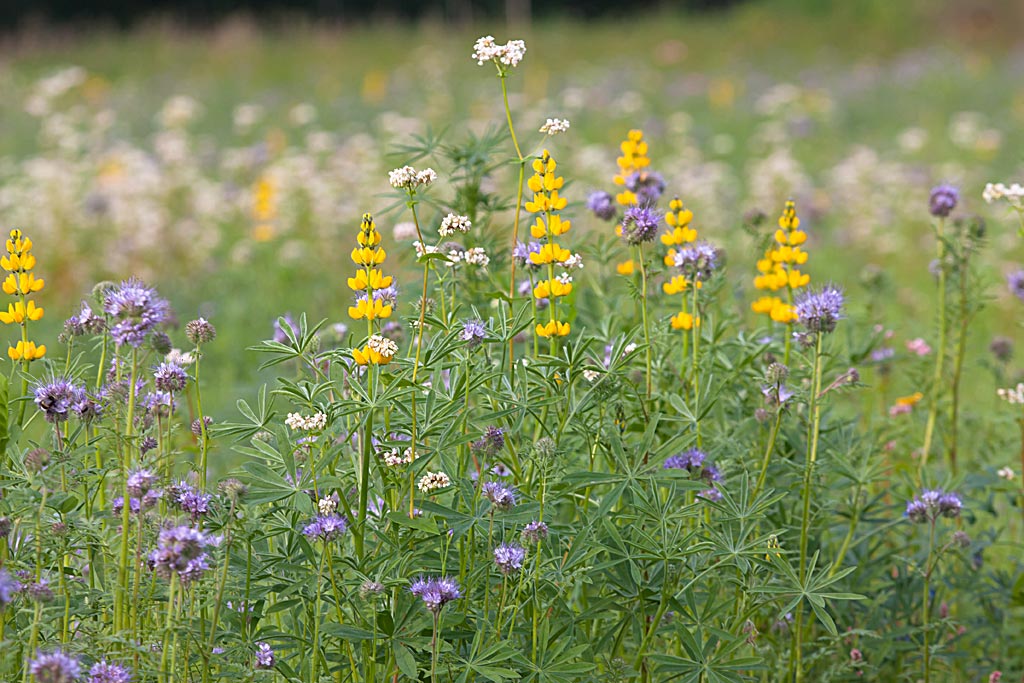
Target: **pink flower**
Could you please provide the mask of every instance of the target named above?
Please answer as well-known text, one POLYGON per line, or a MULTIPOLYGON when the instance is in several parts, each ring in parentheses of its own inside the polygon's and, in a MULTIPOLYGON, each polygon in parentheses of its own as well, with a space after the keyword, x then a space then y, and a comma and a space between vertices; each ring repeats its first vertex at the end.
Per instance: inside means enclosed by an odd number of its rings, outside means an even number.
POLYGON ((919 356, 927 356, 931 351, 931 347, 926 343, 924 339, 920 337, 906 342, 906 348, 911 352, 919 356))
POLYGON ((997 683, 1001 680, 1002 676, 1001 671, 996 670, 991 673, 988 679, 989 683, 997 683))

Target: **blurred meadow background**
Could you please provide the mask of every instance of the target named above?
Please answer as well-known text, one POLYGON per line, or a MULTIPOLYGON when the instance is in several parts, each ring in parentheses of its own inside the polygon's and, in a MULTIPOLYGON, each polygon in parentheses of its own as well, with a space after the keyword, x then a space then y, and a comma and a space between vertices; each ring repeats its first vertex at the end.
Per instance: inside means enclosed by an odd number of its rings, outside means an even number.
MULTIPOLYGON (((545 15, 507 29, 504 20, 455 22, 438 15, 413 22, 369 16, 356 23, 328 24, 291 16, 275 22, 234 15, 202 27, 153 18, 126 29, 90 23, 43 27, 31 23, 4 35, 0 52, 0 220, 31 232, 47 287, 39 303, 49 309, 38 334, 54 345, 62 321, 97 280, 142 276, 171 300, 182 322, 201 314, 216 322, 219 342, 208 347, 209 398, 214 416, 235 417, 235 398, 252 395, 267 378, 253 372, 253 354, 242 350, 272 336, 274 319, 287 313, 344 324, 351 296, 345 285, 349 239, 363 212, 373 212, 398 261, 413 269, 414 253, 386 172, 414 158, 410 149, 433 148, 428 163, 443 170, 445 154, 480 153, 481 188, 514 180, 501 103, 468 55, 475 36, 513 32, 529 44, 529 57, 509 82, 518 127, 536 130, 549 116, 571 119, 571 132, 550 142, 572 189, 588 281, 598 283, 617 276, 599 255, 611 235, 581 204, 588 191, 609 186, 619 142, 630 128, 644 128, 653 164, 696 214, 702 235, 726 248, 730 288, 738 313, 748 317, 758 243, 744 227, 744 216, 758 209, 773 218, 789 196, 797 201, 814 257, 807 268, 816 282, 831 280, 847 287, 856 317, 894 332, 892 345, 905 355, 905 342, 934 334, 933 282, 927 270, 935 249, 927 208, 929 187, 944 181, 961 187, 961 211, 985 218, 991 246, 982 252, 992 301, 972 323, 965 392, 974 400, 997 405, 998 368, 987 352, 991 338, 1014 331, 1019 303, 1005 287, 1005 276, 1023 259, 1013 214, 981 198, 985 183, 1024 177, 1024 6, 1010 0, 804 2, 763 0, 698 11, 660 7, 588 18, 545 15)), ((472 238, 507 262, 507 222, 497 221, 472 238)), ((910 378, 894 377, 893 396, 915 390, 910 378)))

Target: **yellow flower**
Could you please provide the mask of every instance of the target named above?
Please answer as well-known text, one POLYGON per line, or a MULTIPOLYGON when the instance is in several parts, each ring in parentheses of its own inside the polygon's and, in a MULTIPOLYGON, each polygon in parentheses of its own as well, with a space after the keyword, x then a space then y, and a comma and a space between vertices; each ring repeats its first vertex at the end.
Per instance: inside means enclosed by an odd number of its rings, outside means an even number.
POLYGON ((26 320, 39 321, 43 316, 43 309, 35 305, 34 301, 29 300, 26 304, 20 301, 9 304, 7 312, 0 311, 0 322, 7 324, 14 323, 21 324, 26 320))
MULTIPOLYGON (((689 284, 688 280, 683 275, 674 275, 669 281, 663 284, 663 290, 665 294, 670 295, 679 294, 687 291, 689 284)), ((702 289, 703 283, 698 280, 696 284, 697 290, 702 289)))
MULTIPOLYGON (((672 329, 679 330, 691 330, 694 324, 694 317, 692 314, 685 312, 681 312, 671 317, 670 321, 672 329)), ((697 327, 700 327, 700 319, 699 316, 696 320, 697 327)))
POLYGON ((554 336, 567 336, 570 332, 570 325, 566 322, 560 322, 556 320, 552 320, 543 325, 539 324, 536 325, 536 332, 538 336, 546 338, 554 336))
POLYGON ((360 291, 369 288, 373 289, 381 289, 389 287, 393 280, 393 276, 384 276, 380 269, 364 269, 357 270, 355 278, 348 278, 348 284, 349 288, 355 291, 360 291))
POLYGON ((379 318, 386 318, 390 316, 392 312, 392 306, 388 304, 384 304, 380 299, 373 299, 371 304, 365 297, 357 301, 356 306, 350 306, 348 310, 350 316, 355 319, 362 319, 373 320, 379 318))
POLYGON ((532 264, 539 265, 564 262, 572 256, 571 252, 554 242, 542 245, 540 252, 532 252, 529 257, 532 264))
POLYGON ((547 299, 552 297, 561 297, 569 295, 573 288, 572 283, 564 283, 557 279, 551 280, 543 280, 538 283, 534 290, 534 296, 538 299, 547 299))
POLYGON ((382 248, 378 249, 374 249, 369 247, 357 247, 352 250, 351 257, 352 261, 358 265, 366 267, 382 264, 386 258, 386 253, 382 248))
POLYGON ((44 280, 35 278, 33 274, 24 272, 20 273, 10 273, 4 281, 2 286, 4 293, 9 295, 33 293, 42 290, 44 285, 44 280))
MULTIPOLYGON (((799 228, 800 220, 796 213, 795 202, 788 200, 778 221, 779 227, 773 235, 773 244, 757 262, 756 267, 759 274, 754 277, 753 284, 757 290, 774 292, 784 289, 788 292, 788 300, 792 300, 794 291, 810 284, 810 276, 795 267, 807 263, 809 254, 800 247, 807 241, 807 234, 799 228)), ((796 319, 794 307, 777 297, 768 296, 757 300, 752 305, 752 310, 757 313, 767 314, 774 321, 788 324, 796 319)))
POLYGON ((635 266, 634 261, 632 259, 625 261, 621 262, 616 265, 616 270, 618 274, 623 275, 632 275, 635 270, 635 266))
POLYGON ((12 360, 17 361, 23 360, 28 361, 38 360, 44 357, 46 352, 46 346, 42 345, 36 346, 34 342, 18 341, 16 346, 8 348, 8 355, 12 360))
POLYGON ((913 406, 922 400, 924 396, 922 392, 916 392, 913 394, 897 398, 895 404, 901 406, 913 406))
MULTIPOLYGON (((621 156, 617 158, 617 164, 619 168, 619 172, 613 179, 616 185, 625 185, 626 178, 633 173, 641 171, 650 165, 650 160, 647 155, 648 145, 643 139, 642 131, 635 129, 628 132, 627 139, 620 144, 621 156)), ((618 203, 625 206, 637 203, 637 197, 635 193, 627 190, 620 193, 615 197, 618 203)))

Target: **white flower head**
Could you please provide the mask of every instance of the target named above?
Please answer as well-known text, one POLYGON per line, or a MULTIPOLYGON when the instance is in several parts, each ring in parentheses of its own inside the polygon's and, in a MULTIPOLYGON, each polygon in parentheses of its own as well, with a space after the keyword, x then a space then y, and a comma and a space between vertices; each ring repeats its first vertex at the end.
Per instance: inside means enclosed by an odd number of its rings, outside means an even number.
POLYGON ((382 356, 389 359, 393 357, 398 352, 398 346, 394 341, 380 335, 372 335, 367 342, 368 347, 382 356))
POLYGON ((568 131, 570 127, 570 123, 568 119, 548 118, 538 131, 540 132, 552 136, 560 134, 568 131))
POLYGON ((416 170, 411 166, 407 165, 393 170, 389 172, 389 182, 395 189, 400 189, 413 187, 416 183, 416 170))
POLYGON ((318 509, 321 515, 331 515, 338 509, 338 502, 332 497, 325 497, 318 500, 318 509))
POLYGON ((431 472, 427 471, 418 481, 417 486, 423 493, 429 494, 441 489, 446 488, 451 485, 451 481, 448 475, 442 471, 436 472, 431 472))
POLYGON ((1002 183, 988 183, 985 188, 982 195, 984 199, 987 203, 992 203, 1001 199, 1005 199, 1013 208, 1020 210, 1024 210, 1024 186, 1018 183, 1014 183, 1008 187, 1002 183))
POLYGON ((999 477, 1011 482, 1015 477, 1015 473, 1011 468, 1007 466, 1000 469, 997 473, 999 477))
POLYGON ((437 173, 431 168, 427 168, 420 171, 415 174, 415 182, 417 186, 432 184, 437 178, 437 173))
POLYGON ((574 253, 560 264, 567 269, 581 269, 584 267, 582 254, 574 253))
POLYGON ((475 247, 467 250, 464 254, 464 259, 467 264, 474 265, 483 268, 489 265, 490 259, 482 247, 475 247))
POLYGON ((468 233, 472 226, 470 219, 466 216, 449 213, 442 221, 438 231, 441 237, 449 237, 457 232, 464 233, 468 233))
POLYGON ((502 65, 514 67, 518 65, 525 55, 526 48, 524 40, 511 40, 503 45, 496 44, 493 36, 488 35, 478 38, 474 45, 472 56, 479 66, 489 61, 498 63, 502 65))
POLYGON ((326 413, 318 412, 313 415, 306 417, 299 413, 289 413, 286 418, 285 422, 288 427, 296 431, 321 431, 326 427, 327 419, 326 413))

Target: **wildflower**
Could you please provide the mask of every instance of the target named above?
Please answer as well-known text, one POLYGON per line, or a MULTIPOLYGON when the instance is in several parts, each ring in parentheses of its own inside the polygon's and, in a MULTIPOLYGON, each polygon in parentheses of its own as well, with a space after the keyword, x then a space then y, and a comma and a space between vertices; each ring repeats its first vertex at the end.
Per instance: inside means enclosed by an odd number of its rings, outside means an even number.
POLYGON ((428 579, 420 578, 413 582, 410 588, 410 592, 421 599, 430 611, 436 614, 449 602, 463 597, 457 581, 453 578, 437 577, 428 579))
POLYGON ((214 340, 216 336, 216 330, 212 324, 204 318, 200 317, 187 323, 185 327, 185 333, 190 342, 197 345, 208 343, 214 340))
POLYGON ((305 526, 302 533, 311 540, 316 539, 326 542, 330 542, 340 537, 347 529, 347 524, 343 517, 336 514, 318 515, 305 526))
POLYGON ((795 309, 797 319, 809 332, 818 333, 829 333, 834 330, 837 322, 842 316, 844 297, 842 291, 832 285, 827 285, 815 290, 811 290, 804 293, 797 299, 795 309))
POLYGON ((1016 476, 1014 472, 1011 468, 1007 466, 1000 469, 997 473, 999 477, 1008 481, 1012 481, 1016 476))
POLYGON ((483 497, 490 501, 494 507, 500 510, 508 510, 515 506, 517 497, 515 489, 509 486, 496 481, 488 481, 483 484, 481 490, 483 497))
POLYGON ((170 316, 170 305, 157 294, 155 290, 147 286, 139 280, 132 278, 108 290, 104 302, 104 311, 113 318, 113 324, 110 330, 111 335, 117 345, 141 346, 146 337, 159 325, 167 321, 170 316))
POLYGON ((932 216, 945 218, 949 216, 958 203, 959 195, 957 188, 948 184, 944 184, 932 188, 929 199, 929 211, 932 216))
POLYGON ((295 431, 321 431, 326 427, 327 419, 326 413, 318 412, 311 416, 307 417, 297 413, 289 413, 286 418, 285 423, 288 427, 295 431))
POLYGON ((377 581, 367 580, 360 585, 359 592, 361 597, 365 599, 371 596, 381 595, 385 589, 384 585, 377 581))
MULTIPOLYGON (((627 139, 620 144, 621 156, 616 159, 620 171, 614 177, 614 184, 626 187, 627 181, 633 174, 645 171, 650 164, 650 160, 647 156, 648 146, 644 139, 642 130, 633 129, 628 132, 627 139)), ((628 188, 621 192, 615 197, 618 204, 628 207, 639 203, 637 194, 628 188)))
POLYGON ((161 529, 158 539, 158 546, 149 556, 150 563, 159 575, 168 578, 175 573, 184 584, 201 578, 203 572, 209 569, 205 547, 216 545, 216 541, 197 529, 183 525, 161 529))
POLYGON ((490 258, 483 247, 474 247, 467 250, 461 254, 460 259, 465 261, 465 263, 482 268, 486 268, 490 262, 490 258))
POLYGON ((273 237, 274 231, 273 222, 277 216, 278 187, 274 179, 268 174, 264 174, 257 180, 252 189, 252 216, 254 221, 253 238, 260 243, 268 241, 273 237))
POLYGON ((38 683, 74 683, 81 675, 81 666, 79 661, 76 657, 67 655, 59 650, 47 653, 39 652, 36 657, 30 662, 29 670, 38 683))
POLYGON ((54 597, 53 591, 50 587, 48 578, 40 578, 39 580, 23 586, 23 590, 27 597, 34 602, 43 603, 52 601, 54 597))
POLYGON ((987 183, 982 195, 985 201, 990 204, 1001 199, 1005 199, 1012 207, 1018 210, 1024 209, 1024 186, 1014 183, 1008 187, 1002 183, 987 183))
POLYGON ((787 324, 794 322, 797 316, 792 300, 795 292, 809 283, 809 275, 802 273, 796 266, 806 264, 809 255, 800 247, 807 240, 807 234, 799 228, 800 220, 796 213, 794 201, 788 200, 778 222, 779 226, 774 235, 774 243, 757 263, 758 274, 754 279, 755 289, 771 292, 752 303, 752 310, 757 313, 767 314, 774 321, 787 324), (784 302, 775 292, 785 289, 788 299, 784 302))
POLYGON ((245 498, 248 494, 248 486, 241 481, 235 478, 229 478, 222 481, 218 485, 218 491, 232 502, 236 503, 245 498))
POLYGON ((255 663, 254 668, 259 669, 272 669, 275 664, 275 656, 271 647, 265 642, 255 642, 257 648, 255 654, 255 663))
POLYGON ((719 251, 711 245, 705 242, 698 242, 692 245, 682 248, 675 253, 673 265, 681 271, 688 281, 704 281, 709 279, 718 265, 719 251))
POLYGON ((159 479, 158 475, 147 469, 143 468, 139 468, 129 473, 126 483, 127 489, 130 495, 139 497, 143 496, 156 486, 159 479))
POLYGON ((160 390, 170 392, 180 392, 186 387, 189 377, 185 370, 177 364, 164 362, 157 367, 154 372, 154 384, 160 390))
POLYGON ((1024 269, 1019 269, 1012 272, 1007 275, 1007 283, 1008 289, 1011 294, 1024 301, 1024 269))
POLYGON ((89 304, 83 301, 79 313, 73 315, 66 320, 64 324, 64 333, 72 337, 88 334, 97 334, 103 331, 106 327, 106 322, 104 317, 95 314, 89 304))
POLYGON ((521 537, 524 543, 538 543, 548 537, 549 530, 545 523, 541 521, 532 521, 525 526, 521 533, 521 537))
POLYGON ((320 498, 317 503, 317 508, 321 515, 330 515, 336 512, 340 500, 336 493, 329 496, 320 498))
POLYGON ((89 671, 89 677, 86 683, 130 683, 132 680, 132 675, 129 669, 118 664, 109 663, 104 659, 92 666, 89 671))
POLYGON ((1024 383, 1018 383, 1016 387, 1006 388, 1001 388, 997 389, 997 393, 998 397, 1006 401, 1012 405, 1017 404, 1024 404, 1024 383))
POLYGON ((471 319, 464 322, 462 331, 459 338, 467 343, 468 348, 472 349, 480 345, 486 337, 487 333, 484 323, 478 319, 471 319))
POLYGON ((446 238, 451 236, 458 232, 464 234, 469 232, 472 226, 470 219, 466 216, 449 213, 441 222, 438 232, 440 236, 446 238))
POLYGON ((61 378, 38 386, 34 392, 34 401, 38 407, 44 414, 46 421, 53 423, 65 422, 68 418, 69 414, 86 396, 84 387, 76 385, 65 379, 61 378))
POLYGON ((493 550, 494 561, 501 573, 507 575, 518 571, 522 568, 526 553, 524 548, 515 544, 502 543, 493 550))
MULTIPOLYGON (((14 228, 10 233, 6 243, 7 254, 0 258, 0 265, 8 274, 1 285, 4 293, 17 298, 16 302, 9 304, 6 312, 0 310, 0 322, 7 324, 14 323, 26 329, 29 321, 39 321, 45 313, 29 296, 42 290, 45 284, 43 279, 37 279, 32 272, 36 264, 36 259, 32 252, 32 241, 19 230, 14 228)), ((45 345, 36 346, 34 342, 23 339, 7 350, 11 360, 29 362, 44 357, 46 350, 45 345)))
POLYGON ((505 444, 504 429, 494 426, 488 426, 480 439, 471 443, 470 446, 472 451, 477 454, 486 457, 494 456, 504 448, 505 444))
POLYGON ((446 473, 440 471, 436 472, 427 471, 419 480, 417 483, 419 490, 426 494, 430 494, 441 489, 446 488, 451 485, 451 481, 449 477, 446 473))
POLYGON ((397 189, 402 189, 413 190, 418 187, 431 184, 436 180, 437 174, 433 169, 429 168, 418 171, 411 166, 406 165, 389 172, 389 181, 392 186, 397 189))
POLYGON ((713 487, 702 491, 697 494, 697 496, 712 502, 716 502, 720 501, 723 497, 722 493, 716 488, 713 487))
MULTIPOLYGON (((684 208, 683 202, 676 196, 670 201, 669 210, 665 215, 665 221, 670 230, 662 235, 660 239, 663 244, 670 247, 685 245, 696 241, 698 235, 696 230, 690 226, 693 216, 692 210, 684 208)), ((664 259, 664 265, 669 266, 675 265, 675 249, 670 248, 664 259)))
POLYGON ((649 207, 637 206, 630 206, 625 212, 619 233, 624 241, 629 245, 634 246, 653 241, 656 236, 661 217, 656 211, 649 207))
POLYGON ((926 356, 931 352, 931 348, 923 338, 916 338, 906 342, 906 346, 907 350, 919 356, 926 356))
POLYGON ((989 346, 989 350, 998 361, 1005 363, 1012 359, 1013 355, 1013 342, 1010 338, 1003 336, 998 336, 993 338, 989 346))
POLYGON ((602 191, 595 191, 588 196, 587 203, 587 208, 595 214, 595 216, 602 220, 611 220, 616 214, 617 210, 613 198, 608 192, 602 191))
POLYGON ((503 45, 495 43, 493 36, 485 36, 477 39, 474 45, 474 50, 471 58, 476 61, 479 66, 489 61, 494 62, 498 67, 501 73, 505 72, 504 67, 516 67, 524 57, 526 49, 525 42, 521 40, 511 40, 503 45))
POLYGON ((962 502, 957 494, 950 492, 944 492, 941 488, 933 490, 925 490, 918 496, 909 501, 906 507, 905 515, 914 523, 933 522, 940 517, 956 518, 962 510, 962 502))
POLYGON ((547 323, 536 322, 535 332, 538 336, 551 338, 569 335, 570 323, 557 320, 557 299, 569 295, 573 288, 572 283, 555 277, 555 264, 563 264, 573 258, 573 254, 554 240, 571 229, 570 221, 562 219, 558 212, 567 206, 567 200, 559 196, 558 191, 564 184, 564 178, 556 175, 557 164, 546 149, 540 158, 534 160, 532 166, 534 173, 528 181, 528 187, 533 193, 533 199, 525 203, 526 211, 538 214, 535 222, 531 227, 531 235, 538 240, 546 239, 537 252, 529 254, 530 263, 537 266, 547 265, 547 278, 536 283, 533 293, 536 300, 548 300, 549 319, 547 323))
POLYGON ((889 415, 892 417, 910 413, 915 405, 923 398, 923 393, 919 392, 913 394, 897 398, 893 406, 889 408, 889 415))
POLYGON ((633 172, 626 177, 623 185, 636 196, 635 203, 642 205, 653 205, 660 198, 666 187, 665 181, 662 175, 656 172, 644 170, 633 172))
POLYGON ((148 452, 157 449, 158 443, 155 437, 147 436, 142 439, 139 446, 140 455, 144 455, 148 452))
POLYGON ((683 453, 667 458, 663 465, 663 469, 684 469, 691 471, 701 467, 707 457, 705 453, 699 449, 695 448, 691 448, 683 453))
POLYGON ((567 132, 570 127, 570 122, 566 119, 548 118, 545 123, 540 127, 539 132, 552 136, 566 132, 567 132))
POLYGON ((13 578, 6 570, 0 568, 0 611, 14 599, 15 595, 21 588, 20 583, 13 578))
POLYGON ((203 416, 202 421, 198 418, 193 420, 190 426, 190 430, 195 437, 200 438, 203 436, 204 426, 207 433, 214 420, 209 416, 203 416))
POLYGON ((362 349, 357 348, 352 350, 353 356, 357 364, 362 365, 372 364, 377 365, 383 365, 388 364, 398 350, 397 344, 393 341, 380 335, 372 335, 369 339, 366 346, 362 349))
POLYGON ((212 496, 197 489, 186 482, 181 481, 168 488, 168 492, 171 497, 171 502, 176 505, 183 511, 189 513, 194 521, 209 512, 209 504, 212 500, 212 496))

